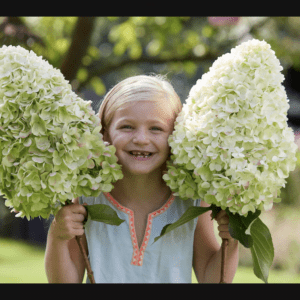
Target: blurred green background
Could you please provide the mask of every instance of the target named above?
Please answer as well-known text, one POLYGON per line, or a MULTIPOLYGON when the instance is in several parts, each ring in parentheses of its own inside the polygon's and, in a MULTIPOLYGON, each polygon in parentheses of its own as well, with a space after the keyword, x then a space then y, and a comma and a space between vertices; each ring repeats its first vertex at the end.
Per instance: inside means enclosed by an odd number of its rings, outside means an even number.
MULTIPOLYGON (((16 241, 12 239, 0 239, 1 246, 0 251, 0 283, 47 283, 47 279, 44 268, 44 249, 40 247, 34 246, 25 242, 16 241)), ((272 268, 269 275, 268 283, 300 283, 300 274, 293 270, 272 268)), ((255 276, 251 266, 246 266, 240 263, 236 274, 233 283, 264 283, 255 276)), ((192 283, 197 283, 197 280, 193 271, 192 274, 192 283)), ((83 281, 86 282, 86 274, 83 281)))
MULTIPOLYGON (((183 104, 192 86, 209 68, 217 58, 239 44, 251 38, 263 39, 271 45, 282 65, 285 78, 284 85, 291 104, 288 113, 288 125, 293 128, 297 144, 300 130, 300 17, 168 17, 160 16, 132 17, 0 17, 0 45, 19 45, 42 56, 55 67, 60 69, 72 86, 73 90, 86 100, 92 100, 92 108, 97 111, 106 92, 117 83, 128 76, 153 73, 167 75, 181 99, 183 104)), ((47 282, 44 267, 44 255, 47 231, 51 221, 35 219, 29 222, 25 219, 15 218, 4 205, 4 199, 0 197, 0 283, 32 283, 47 282)), ((299 215, 300 201, 299 197, 300 181, 300 153, 296 170, 291 173, 286 185, 282 190, 282 202, 274 205, 272 211, 262 213, 261 218, 271 231, 275 250, 275 256, 269 278, 269 283, 300 283, 300 228, 299 215)), ((238 270, 234 280, 235 283, 261 283, 253 273, 250 250, 240 246, 240 257, 238 270)))

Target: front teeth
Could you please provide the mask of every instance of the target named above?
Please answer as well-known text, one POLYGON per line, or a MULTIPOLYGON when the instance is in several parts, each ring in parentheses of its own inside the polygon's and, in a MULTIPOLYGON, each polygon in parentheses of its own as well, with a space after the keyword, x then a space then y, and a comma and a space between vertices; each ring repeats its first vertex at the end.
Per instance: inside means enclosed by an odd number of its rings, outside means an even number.
POLYGON ((135 153, 131 152, 130 153, 131 155, 135 155, 134 156, 143 158, 148 157, 152 154, 151 153, 147 153, 143 154, 140 152, 133 152, 135 153))

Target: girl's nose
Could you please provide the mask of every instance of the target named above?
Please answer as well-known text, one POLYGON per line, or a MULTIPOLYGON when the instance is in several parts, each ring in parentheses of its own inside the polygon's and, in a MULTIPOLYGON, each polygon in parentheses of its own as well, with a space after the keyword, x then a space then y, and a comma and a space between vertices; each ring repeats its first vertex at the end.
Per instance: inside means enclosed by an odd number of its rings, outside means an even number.
POLYGON ((145 144, 149 143, 149 136, 147 130, 143 129, 140 129, 138 130, 134 133, 133 140, 134 143, 140 143, 145 144))

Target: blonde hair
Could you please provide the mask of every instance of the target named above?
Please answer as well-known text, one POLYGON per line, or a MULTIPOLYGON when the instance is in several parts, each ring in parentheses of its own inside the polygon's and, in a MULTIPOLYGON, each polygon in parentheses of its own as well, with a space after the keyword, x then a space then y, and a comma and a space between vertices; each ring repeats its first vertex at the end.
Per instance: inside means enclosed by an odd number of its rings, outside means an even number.
POLYGON ((130 77, 116 84, 106 95, 103 100, 99 109, 98 115, 101 121, 102 128, 101 133, 103 134, 105 129, 108 129, 115 113, 120 107, 126 103, 137 101, 159 101, 164 100, 171 108, 173 112, 174 120, 182 109, 182 104, 179 97, 170 83, 163 76, 159 75, 151 76, 153 75, 139 75, 130 77))

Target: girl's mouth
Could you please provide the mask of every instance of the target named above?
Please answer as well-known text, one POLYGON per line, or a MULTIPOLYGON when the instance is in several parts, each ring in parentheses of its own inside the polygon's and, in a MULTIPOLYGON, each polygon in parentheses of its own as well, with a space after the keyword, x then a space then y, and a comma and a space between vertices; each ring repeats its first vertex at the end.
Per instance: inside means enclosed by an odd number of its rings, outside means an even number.
POLYGON ((149 152, 140 152, 130 151, 129 153, 134 159, 142 161, 150 159, 153 155, 153 153, 149 152))

